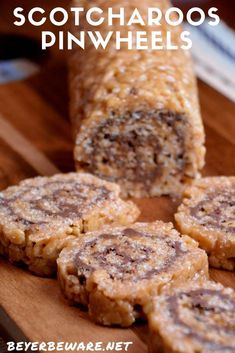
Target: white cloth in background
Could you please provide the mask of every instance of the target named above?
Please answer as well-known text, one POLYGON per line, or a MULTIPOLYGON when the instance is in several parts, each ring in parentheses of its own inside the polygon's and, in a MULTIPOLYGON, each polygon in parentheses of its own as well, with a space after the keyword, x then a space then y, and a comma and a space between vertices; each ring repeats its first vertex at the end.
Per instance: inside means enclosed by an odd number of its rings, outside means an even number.
MULTIPOLYGON (((195 64, 196 73, 200 79, 204 81, 218 91, 230 99, 235 103, 235 32, 222 21, 216 26, 212 26, 208 25, 206 20, 202 25, 195 27, 185 23, 185 29, 190 31, 193 43, 192 52, 195 64)), ((38 71, 39 69, 38 65, 26 59, 22 58, 23 59, 17 59, 5 61, 0 61, 0 84, 27 78, 38 71)))
POLYGON ((27 59, 21 58, 23 59, 17 59, 2 61, 0 61, 0 84, 4 84, 10 82, 25 79, 38 72, 40 67, 36 64, 27 59))
POLYGON ((218 25, 214 27, 207 24, 206 22, 200 26, 194 27, 188 24, 185 24, 185 29, 191 32, 191 38, 193 42, 192 53, 194 59, 196 72, 199 78, 224 95, 235 103, 235 32, 222 21, 218 25))

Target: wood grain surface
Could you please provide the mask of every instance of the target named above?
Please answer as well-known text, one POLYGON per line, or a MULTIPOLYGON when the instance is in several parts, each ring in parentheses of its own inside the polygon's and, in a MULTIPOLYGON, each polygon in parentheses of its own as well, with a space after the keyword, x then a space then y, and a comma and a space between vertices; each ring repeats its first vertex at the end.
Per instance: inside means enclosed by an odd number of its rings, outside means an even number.
MULTIPOLYGON (((0 190, 25 178, 39 175, 51 175, 59 171, 65 172, 74 170, 72 150, 73 146, 68 115, 68 101, 65 54, 52 50, 46 59, 43 59, 39 73, 27 80, 4 85, 0 85, 0 190)), ((32 341, 132 341, 133 345, 128 352, 141 353, 147 352, 146 344, 147 334, 146 326, 137 325, 130 329, 105 328, 95 325, 88 319, 87 314, 79 309, 68 306, 61 294, 56 280, 38 278, 23 270, 13 266, 1 258, 0 263, 0 305, 21 330, 26 337, 32 341)), ((207 140, 206 139, 207 151, 206 165, 203 175, 235 175, 235 105, 217 92, 203 83, 199 81, 199 92, 203 119, 205 124, 207 140)), ((178 203, 167 198, 135 200, 142 210, 141 220, 148 221, 159 219, 166 221, 173 220, 173 215, 178 203)), ((19 1, 0 2, 1 19, 0 32, 14 33, 33 36, 35 40, 39 38, 39 30, 27 26, 17 29, 12 26, 11 10, 18 5, 19 1)), ((211 278, 235 289, 235 274, 212 269, 211 278)), ((32 7, 38 5, 38 1, 24 1, 20 2, 21 7, 32 7)), ((39 5, 50 9, 55 5, 53 1, 41 1, 39 5)), ((61 1, 60 6, 66 5, 67 1, 61 1)), ((0 310, 0 322, 3 317, 0 310)))

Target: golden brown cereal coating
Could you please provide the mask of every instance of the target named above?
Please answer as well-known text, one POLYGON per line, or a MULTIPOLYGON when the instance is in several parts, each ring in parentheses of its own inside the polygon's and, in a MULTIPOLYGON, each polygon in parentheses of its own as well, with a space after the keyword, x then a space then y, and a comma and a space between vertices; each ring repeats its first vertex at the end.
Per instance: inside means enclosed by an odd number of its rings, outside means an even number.
POLYGON ((224 288, 222 285, 207 281, 196 283, 192 282, 185 286, 170 292, 154 299, 148 309, 149 331, 150 329, 149 344, 149 352, 154 353, 235 353, 235 294, 233 290, 229 288, 224 288))
MULTIPOLYGON (((101 49, 96 50, 93 45, 88 43, 85 50, 75 48, 71 56, 70 68, 71 117, 73 123, 76 143, 74 152, 77 170, 88 171, 106 179, 118 182, 122 187, 122 194, 138 197, 145 196, 153 196, 165 194, 180 194, 186 184, 199 175, 199 171, 204 163, 204 132, 199 109, 196 84, 189 52, 184 50, 127 50, 125 47, 117 51, 113 39, 105 50, 101 49)), ((90 1, 92 2, 74 0, 74 5, 84 6, 85 10, 96 5, 104 10, 104 16, 107 16, 107 8, 112 7, 117 13, 120 6, 124 5, 127 17, 137 8, 145 19, 148 7, 159 7, 164 12, 169 8, 169 2, 164 0, 147 0, 142 2, 138 0, 122 1, 90 1)), ((121 30, 121 35, 126 37, 128 30, 135 32, 141 29, 136 24, 130 28, 125 26, 119 28, 117 21, 110 29, 105 22, 98 28, 103 36, 109 31, 121 30)), ((167 31, 171 31, 173 44, 180 45, 180 38, 181 28, 169 26, 163 21, 161 27, 164 39, 167 31)), ((148 36, 159 28, 147 26, 140 30, 146 31, 148 36)), ((86 31, 91 30, 85 19, 81 19, 81 28, 86 31)), ((78 29, 74 28, 75 35, 78 29)))
POLYGON ((235 177, 208 177, 194 182, 193 185, 185 190, 184 199, 175 216, 178 227, 180 231, 190 236, 199 242, 200 246, 207 251, 209 257, 209 261, 212 266, 229 270, 235 270, 235 177))
POLYGON ((11 262, 24 262, 31 271, 39 275, 51 275, 56 269, 56 258, 68 241, 88 231, 99 229, 105 224, 119 224, 126 225, 134 222, 140 213, 137 208, 131 201, 125 202, 119 198, 120 188, 115 184, 107 182, 88 174, 71 173, 56 175, 52 177, 39 177, 23 181, 17 186, 13 186, 0 193, 0 253, 7 255, 11 262))
POLYGON ((150 300, 152 295, 161 293, 163 289, 175 286, 182 282, 195 277, 195 275, 208 277, 208 263, 206 253, 198 248, 197 244, 188 237, 180 236, 171 223, 164 223, 159 221, 152 223, 137 223, 129 227, 108 228, 87 234, 75 241, 62 251, 57 261, 58 265, 58 276, 64 295, 73 303, 83 304, 88 307, 91 318, 98 323, 105 325, 114 325, 129 326, 138 318, 143 316, 143 306, 150 300))

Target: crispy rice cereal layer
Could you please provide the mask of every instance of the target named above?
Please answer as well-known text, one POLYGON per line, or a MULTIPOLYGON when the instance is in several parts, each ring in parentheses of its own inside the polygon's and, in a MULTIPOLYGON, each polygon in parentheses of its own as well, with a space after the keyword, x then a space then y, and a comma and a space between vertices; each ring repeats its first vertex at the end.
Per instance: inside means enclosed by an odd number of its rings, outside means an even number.
POLYGON ((185 190, 184 199, 175 216, 178 227, 180 231, 190 236, 199 242, 201 248, 205 249, 208 254, 210 264, 215 267, 231 270, 235 270, 235 177, 208 177, 194 182, 193 185, 185 190))
MULTIPOLYGON (((87 171, 106 179, 117 182, 121 185, 123 196, 131 195, 135 197, 182 193, 185 184, 197 177, 204 163, 204 131, 199 109, 196 83, 193 71, 190 53, 186 50, 129 50, 125 47, 118 51, 112 38, 107 48, 96 50, 92 44, 86 46, 85 50, 75 48, 71 56, 70 68, 71 115, 75 136, 75 148, 74 153, 77 170, 82 171, 87 171)), ((74 0, 74 6, 83 6, 87 11, 89 7, 97 6, 102 8, 106 17, 109 6, 117 10, 124 5, 126 13, 131 15, 134 8, 138 8, 141 14, 146 15, 148 7, 159 7, 164 12, 169 8, 169 2, 164 0, 152 0, 108 1, 98 0, 92 1, 74 0)), ((134 24, 131 28, 119 27, 116 21, 113 26, 108 28, 106 23, 98 27, 103 36, 109 31, 121 31, 121 35, 126 37, 128 31, 145 30, 149 36, 152 31, 156 31, 156 27, 140 27, 134 24)), ((167 31, 171 31, 173 44, 180 45, 180 36, 181 28, 170 26, 163 21, 161 28, 164 39, 167 31)), ((85 19, 81 19, 81 29, 86 31, 91 30, 85 19)), ((78 28, 74 28, 75 35, 78 28)))
POLYGON ((88 307, 90 316, 95 322, 105 325, 119 325, 124 327, 129 326, 138 318, 143 317, 143 306, 150 300, 152 295, 161 293, 163 289, 170 288, 195 277, 208 277, 208 260, 205 252, 198 248, 198 244, 187 236, 182 236, 174 229, 172 224, 159 221, 154 223, 137 223, 127 228, 109 228, 87 234, 73 242, 62 251, 57 261, 58 265, 58 276, 63 293, 73 304, 78 303, 88 307))
POLYGON ((149 331, 150 329, 149 344, 149 353, 235 353, 235 294, 233 290, 229 288, 224 288, 222 285, 207 281, 195 283, 193 281, 186 286, 175 290, 154 299, 148 309, 149 331))
POLYGON ((134 222, 139 214, 137 207, 131 202, 125 202, 119 198, 120 188, 115 184, 106 182, 88 174, 71 173, 58 175, 51 177, 39 177, 23 181, 17 186, 13 186, 0 193, 0 253, 7 255, 11 262, 24 262, 31 271, 39 275, 48 276, 54 273, 56 269, 56 259, 63 248, 69 241, 88 231, 99 229, 105 224, 120 225, 126 225, 134 222))

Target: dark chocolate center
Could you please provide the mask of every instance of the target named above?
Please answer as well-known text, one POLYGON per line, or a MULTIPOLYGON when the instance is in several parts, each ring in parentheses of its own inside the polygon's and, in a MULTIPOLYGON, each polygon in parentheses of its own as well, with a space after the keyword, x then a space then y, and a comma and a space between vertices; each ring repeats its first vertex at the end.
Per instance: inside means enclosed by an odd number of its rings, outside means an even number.
POLYGON ((116 180, 124 179, 129 181, 142 183, 147 186, 157 179, 163 176, 165 168, 170 168, 169 173, 173 175, 183 174, 183 171, 187 162, 185 144, 185 137, 187 133, 187 121, 185 115, 165 110, 138 110, 140 111, 127 112, 121 116, 116 112, 110 113, 111 117, 98 127, 92 139, 85 141, 89 151, 85 163, 81 165, 88 171, 95 171, 98 176, 106 177, 103 166, 111 167, 113 172, 111 179, 116 180))

